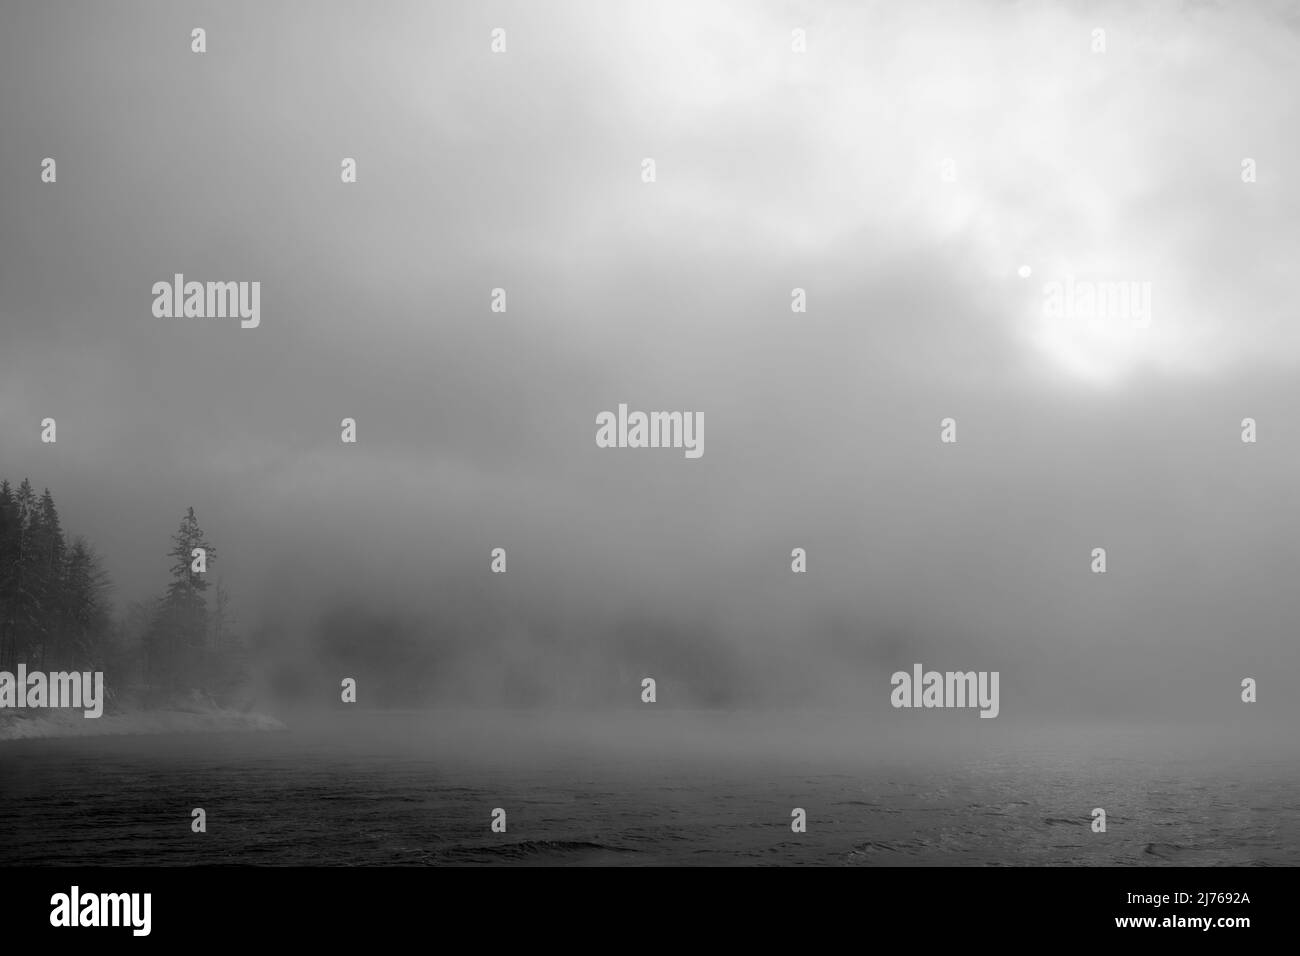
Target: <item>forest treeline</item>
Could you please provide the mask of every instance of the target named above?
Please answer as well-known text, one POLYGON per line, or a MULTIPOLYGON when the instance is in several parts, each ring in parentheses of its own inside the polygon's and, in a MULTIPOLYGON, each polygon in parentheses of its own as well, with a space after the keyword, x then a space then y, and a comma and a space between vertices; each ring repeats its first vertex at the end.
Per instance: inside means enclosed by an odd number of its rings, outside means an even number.
POLYGON ((188 509, 170 543, 170 580, 157 599, 132 603, 119 615, 112 600, 112 585, 100 555, 84 537, 65 535, 54 498, 47 488, 39 496, 26 478, 15 490, 7 480, 0 482, 0 670, 14 671, 19 662, 39 671, 104 671, 110 702, 163 706, 198 693, 217 703, 228 703, 248 679, 247 653, 230 614, 229 595, 219 582, 209 585, 216 553, 199 525, 193 508, 188 509))

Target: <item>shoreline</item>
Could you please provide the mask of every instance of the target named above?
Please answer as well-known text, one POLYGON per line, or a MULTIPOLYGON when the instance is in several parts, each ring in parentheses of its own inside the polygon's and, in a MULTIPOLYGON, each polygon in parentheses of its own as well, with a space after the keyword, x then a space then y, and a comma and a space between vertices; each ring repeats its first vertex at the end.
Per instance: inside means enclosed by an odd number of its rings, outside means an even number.
POLYGON ((128 711, 88 719, 79 712, 57 710, 0 712, 0 743, 22 740, 59 739, 99 736, 131 736, 202 733, 287 731, 287 726, 283 722, 267 714, 216 709, 209 711, 195 711, 161 709, 128 711))

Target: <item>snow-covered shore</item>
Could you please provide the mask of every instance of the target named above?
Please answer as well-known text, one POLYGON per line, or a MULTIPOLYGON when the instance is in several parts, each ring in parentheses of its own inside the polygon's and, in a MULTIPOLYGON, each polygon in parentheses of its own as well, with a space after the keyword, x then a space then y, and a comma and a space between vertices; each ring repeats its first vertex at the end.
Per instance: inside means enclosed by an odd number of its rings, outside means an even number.
POLYGON ((80 710, 44 710, 0 711, 0 741, 14 740, 114 735, 137 735, 247 731, 280 731, 288 729, 279 719, 263 714, 217 709, 199 711, 163 710, 142 710, 104 715, 98 718, 85 718, 80 710))

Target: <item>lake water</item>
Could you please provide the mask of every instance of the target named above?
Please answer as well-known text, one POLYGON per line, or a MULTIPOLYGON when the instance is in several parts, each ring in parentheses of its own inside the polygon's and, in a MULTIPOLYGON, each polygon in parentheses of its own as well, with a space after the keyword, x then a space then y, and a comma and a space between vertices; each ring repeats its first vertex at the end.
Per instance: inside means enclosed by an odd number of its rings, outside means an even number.
POLYGON ((882 727, 858 717, 661 711, 584 715, 357 712, 285 718, 288 732, 104 737, 0 742, 0 864, 182 865, 213 864, 876 865, 1236 865, 1300 864, 1300 756, 1290 734, 1267 735, 1248 728, 1201 730, 1183 727, 1011 728, 996 721, 882 727), (207 834, 189 830, 193 807, 207 810, 207 834), (1092 808, 1107 809, 1107 833, 1091 832, 1092 808), (791 809, 807 810, 807 833, 791 832, 791 809), (491 832, 491 814, 506 809, 507 833, 491 832))

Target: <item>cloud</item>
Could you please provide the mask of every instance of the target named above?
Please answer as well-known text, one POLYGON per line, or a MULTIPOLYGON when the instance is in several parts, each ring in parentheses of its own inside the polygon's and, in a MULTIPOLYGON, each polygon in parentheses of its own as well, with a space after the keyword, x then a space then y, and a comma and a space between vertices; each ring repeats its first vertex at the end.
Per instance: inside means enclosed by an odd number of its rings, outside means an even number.
MULTIPOLYGON (((1085 663, 1106 675, 1159 667, 1179 641, 1203 654, 1194 679, 1212 679, 1230 607, 1274 621, 1291 609, 1279 573, 1291 551, 1289 521, 1257 522, 1239 500, 1281 501, 1293 457, 1270 444, 1245 465, 1234 432, 1243 414, 1260 415, 1270 441, 1285 442, 1297 345, 1286 264, 1295 258, 1296 193, 1284 174, 1296 130, 1296 22, 1284 7, 963 4, 883 7, 677 3, 385 9, 225 7, 208 15, 209 54, 188 54, 187 23, 161 13, 140 30, 86 4, 69 21, 32 7, 0 42, 0 97, 6 118, 0 186, 0 444, 5 475, 52 487, 70 530, 84 532, 105 552, 124 598, 160 589, 168 534, 191 503, 221 552, 220 568, 250 619, 289 599, 304 605, 288 624, 309 649, 316 603, 346 592, 351 622, 409 614, 384 632, 463 649, 488 694, 496 650, 563 697, 647 662, 678 671, 698 701, 853 694, 921 646, 937 666, 1003 667, 1056 689, 1085 663), (594 448, 595 414, 625 400, 635 407, 702 410, 709 448, 700 462, 594 448), (1044 285, 1065 279, 1151 282, 1152 328, 1060 328, 1043 322, 1044 285), (262 281, 263 327, 153 319, 149 287, 179 271, 196 278, 262 281), (1098 540, 1116 550, 1107 592, 1077 570, 1098 540), (493 546, 510 551, 508 611, 482 576, 493 546), (1249 606, 1224 566, 1261 561, 1249 606), (60 418, 58 449, 40 447, 34 424, 47 413, 60 418), (59 157, 59 184, 45 189, 32 171, 44 154, 59 157), (1167 572, 1173 557, 1213 546, 1218 560, 1167 572), (813 574, 792 581, 785 555, 808 546, 813 574), (487 53, 488 28, 508 29, 509 54, 487 53), (938 422, 958 418, 959 445, 939 445, 938 422), (342 417, 358 419, 359 445, 338 443, 342 417), (358 184, 338 183, 341 157, 358 158, 358 184), (789 53, 793 27, 809 30, 808 54, 789 53), (494 287, 508 289, 509 312, 488 312, 494 287), (809 312, 789 312, 793 287, 807 289, 809 312), (658 182, 639 182, 645 156, 657 159, 658 182), (1258 160, 1258 182, 1240 181, 1245 156, 1258 160), (1091 52, 1093 27, 1107 29, 1106 53, 1091 52), (66 83, 16 82, 45 71, 66 83)), ((1235 635, 1274 668, 1280 634, 1235 635)))

